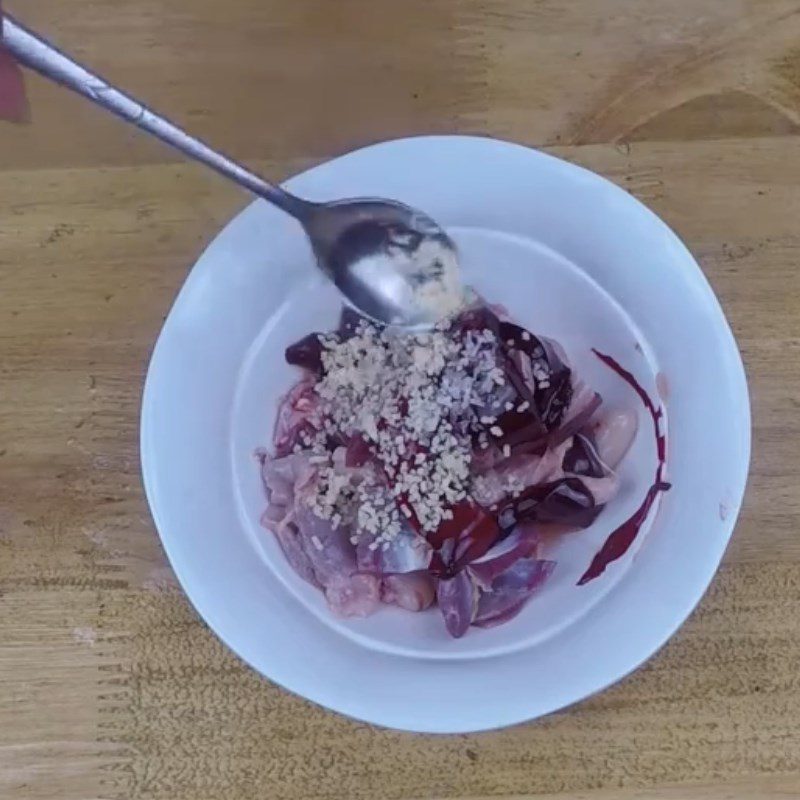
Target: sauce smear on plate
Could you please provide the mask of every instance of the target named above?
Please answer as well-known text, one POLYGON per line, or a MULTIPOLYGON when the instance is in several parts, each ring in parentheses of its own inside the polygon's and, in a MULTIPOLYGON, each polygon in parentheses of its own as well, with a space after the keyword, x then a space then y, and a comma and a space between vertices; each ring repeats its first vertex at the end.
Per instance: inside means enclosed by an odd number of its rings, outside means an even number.
POLYGON ((663 417, 663 408, 656 408, 648 394, 629 371, 625 370, 616 360, 609 356, 593 349, 596 356, 619 375, 636 391, 653 420, 658 460, 654 482, 648 490, 642 503, 632 516, 610 534, 601 548, 594 557, 589 567, 580 579, 577 585, 583 585, 600 576, 609 564, 624 555, 633 543, 648 515, 659 493, 668 491, 672 485, 663 480, 666 456, 666 435, 661 429, 661 421, 663 417))

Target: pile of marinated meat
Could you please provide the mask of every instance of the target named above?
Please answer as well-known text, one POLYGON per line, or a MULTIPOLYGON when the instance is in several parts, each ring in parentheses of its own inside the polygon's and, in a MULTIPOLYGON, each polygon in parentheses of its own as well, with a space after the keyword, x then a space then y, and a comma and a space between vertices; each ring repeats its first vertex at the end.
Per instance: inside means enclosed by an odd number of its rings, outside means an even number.
POLYGON ((573 372, 560 345, 510 322, 503 310, 477 301, 457 317, 434 331, 417 334, 382 328, 345 309, 336 332, 313 333, 286 349, 286 361, 302 370, 301 378, 283 399, 276 422, 272 449, 259 452, 268 505, 262 523, 275 534, 289 563, 302 578, 322 590, 333 613, 343 616, 366 616, 386 602, 417 613, 436 604, 451 636, 461 637, 471 625, 486 627, 500 624, 515 616, 555 569, 555 562, 539 557, 543 535, 569 535, 591 524, 618 489, 614 470, 637 432, 634 412, 603 413, 600 397, 573 372))

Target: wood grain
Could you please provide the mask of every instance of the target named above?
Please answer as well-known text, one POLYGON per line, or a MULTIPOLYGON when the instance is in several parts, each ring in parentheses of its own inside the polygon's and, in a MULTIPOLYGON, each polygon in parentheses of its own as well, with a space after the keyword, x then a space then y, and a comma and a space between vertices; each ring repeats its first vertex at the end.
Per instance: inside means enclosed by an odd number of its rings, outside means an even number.
POLYGON ((336 717, 278 689, 248 670, 209 633, 174 582, 152 526, 140 486, 137 435, 141 383, 160 324, 194 257, 246 199, 219 180, 42 81, 31 80, 34 121, 30 128, 0 127, 0 798, 125 800, 490 798, 598 800, 730 800, 800 797, 800 466, 797 459, 800 399, 800 190, 800 2, 757 0, 574 0, 337 0, 134 0, 75 0, 68 4, 28 0, 10 9, 192 129, 276 178, 370 140, 428 131, 469 131, 514 138, 599 171, 644 200, 688 241, 725 306, 746 360, 754 412, 754 462, 744 510, 720 574, 690 621, 653 660, 619 685, 588 701, 533 724, 478 736, 422 737, 384 731, 336 717))

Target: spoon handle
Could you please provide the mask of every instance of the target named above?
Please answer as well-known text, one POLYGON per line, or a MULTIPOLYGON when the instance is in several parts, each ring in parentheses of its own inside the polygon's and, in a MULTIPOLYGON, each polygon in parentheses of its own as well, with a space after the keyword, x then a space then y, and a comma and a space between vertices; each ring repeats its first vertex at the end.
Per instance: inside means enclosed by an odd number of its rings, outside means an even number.
POLYGON ((158 138, 193 159, 207 165, 224 176, 277 206, 302 222, 316 205, 291 194, 267 182, 241 165, 212 148, 93 73, 6 14, 0 21, 3 26, 2 42, 19 63, 84 96, 96 104, 158 138))

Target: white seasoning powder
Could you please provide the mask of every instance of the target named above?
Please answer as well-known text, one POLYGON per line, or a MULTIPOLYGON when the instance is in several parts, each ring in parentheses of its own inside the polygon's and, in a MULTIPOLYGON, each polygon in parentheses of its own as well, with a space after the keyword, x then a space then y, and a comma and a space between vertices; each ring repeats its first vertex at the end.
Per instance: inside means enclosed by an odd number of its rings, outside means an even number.
MULTIPOLYGON (((475 409, 485 407, 503 376, 497 365, 497 340, 490 331, 470 331, 456 338, 445 330, 410 334, 361 322, 349 339, 330 334, 321 339, 323 374, 314 387, 320 402, 309 418, 313 432, 301 439, 318 467, 312 511, 337 527, 345 523, 353 529, 352 540, 367 534, 372 550, 385 546, 402 530, 406 519, 414 516, 424 530, 432 531, 453 515, 449 508, 468 496, 473 433, 484 450, 489 445, 482 427, 497 420, 491 416, 480 417, 475 409), (356 482, 330 441, 347 440, 357 433, 368 443, 378 464, 360 468, 356 482), (381 472, 391 480, 388 486, 381 472)), ((504 435, 498 425, 489 430, 496 437, 504 435)))
POLYGON ((407 238, 398 237, 395 242, 390 242, 385 250, 367 254, 352 265, 353 274, 371 286, 377 286, 399 306, 398 312, 400 319, 414 319, 421 312, 428 319, 450 319, 464 307, 467 298, 460 276, 460 270, 456 253, 445 243, 429 236, 422 237, 419 245, 411 249, 407 238))

